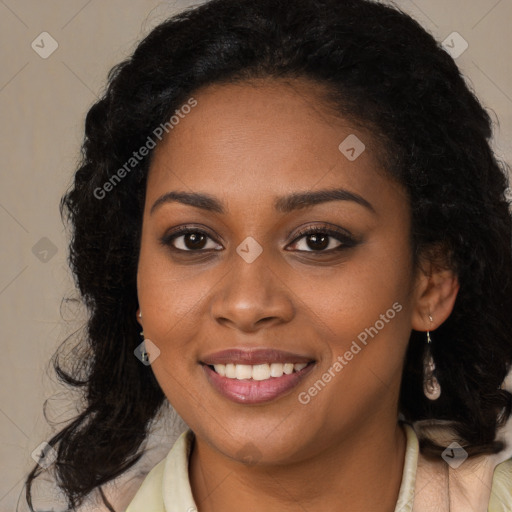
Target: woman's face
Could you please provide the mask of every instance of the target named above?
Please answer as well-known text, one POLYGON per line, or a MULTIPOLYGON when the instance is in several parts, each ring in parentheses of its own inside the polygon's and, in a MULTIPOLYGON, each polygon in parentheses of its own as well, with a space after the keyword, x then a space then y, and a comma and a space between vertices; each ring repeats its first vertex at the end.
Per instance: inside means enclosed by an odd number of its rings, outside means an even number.
POLYGON ((249 455, 271 463, 304 459, 340 440, 379 431, 384 422, 396 423, 398 395, 405 349, 411 332, 416 293, 410 241, 410 211, 404 190, 384 175, 376 158, 376 148, 369 135, 324 112, 313 85, 298 81, 291 87, 283 82, 262 81, 256 86, 248 84, 210 86, 193 95, 198 104, 182 117, 155 150, 148 177, 138 273, 138 293, 145 336, 161 350, 151 367, 168 400, 199 438, 226 456, 242 460, 249 455), (313 194, 314 201, 293 199, 303 194, 313 194), (180 193, 175 199, 158 200, 170 193, 180 193), (291 366, 279 364, 303 362, 289 374, 291 366), (317 234, 300 234, 312 228, 320 228, 317 234), (217 367, 218 373, 205 363, 231 365, 217 367), (326 193, 340 189, 336 199, 326 193), (190 234, 175 232, 186 226, 190 234))

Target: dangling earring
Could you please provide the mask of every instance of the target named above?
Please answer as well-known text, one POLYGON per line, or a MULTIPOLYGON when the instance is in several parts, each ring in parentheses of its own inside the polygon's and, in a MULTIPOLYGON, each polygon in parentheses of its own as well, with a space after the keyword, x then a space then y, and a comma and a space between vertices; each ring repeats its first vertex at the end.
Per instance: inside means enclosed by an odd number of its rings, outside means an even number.
MULTIPOLYGON (((424 363, 424 375, 423 388, 425 396, 429 399, 433 401, 438 399, 441 393, 441 387, 437 379, 433 374, 435 370, 435 365, 432 354, 431 347, 432 341, 430 335, 430 331, 427 331, 427 342, 425 350, 424 363)), ((428 316, 431 322, 433 321, 431 315, 428 316)))
MULTIPOLYGON (((140 320, 142 317, 142 313, 140 309, 138 316, 140 320)), ((142 331, 141 330, 140 334, 144 339, 144 332, 142 331)))

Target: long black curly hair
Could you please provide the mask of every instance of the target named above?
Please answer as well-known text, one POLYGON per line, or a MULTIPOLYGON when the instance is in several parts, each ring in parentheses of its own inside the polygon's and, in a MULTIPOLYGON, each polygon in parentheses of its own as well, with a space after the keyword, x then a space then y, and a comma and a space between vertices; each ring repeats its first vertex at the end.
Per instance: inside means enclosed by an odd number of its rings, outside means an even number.
MULTIPOLYGON (((406 421, 448 420, 470 455, 496 452, 504 447, 496 439, 497 430, 511 415, 512 396, 500 387, 512 362, 512 220, 506 195, 508 166, 495 158, 490 146, 493 127, 489 116, 470 89, 451 57, 433 37, 400 9, 368 0, 214 0, 187 9, 158 25, 138 46, 132 56, 111 69, 104 95, 87 113, 81 163, 74 176, 74 183, 61 200, 61 214, 72 226, 69 261, 89 315, 81 358, 66 371, 55 357, 56 374, 70 386, 83 390, 86 405, 80 414, 48 442, 59 453, 54 466, 58 485, 64 490, 72 510, 97 488, 109 510, 114 510, 100 488, 139 461, 148 426, 166 400, 151 370, 134 357, 134 350, 141 342, 135 313, 138 307, 136 278, 147 173, 152 151, 133 164, 133 152, 148 144, 148 138, 191 98, 200 87, 255 78, 307 78, 328 87, 326 101, 344 118, 367 127, 381 144, 389 175, 404 185, 411 205, 413 253, 417 262, 425 251, 442 251, 461 284, 452 315, 436 331, 432 349, 443 396, 431 403, 422 392, 424 333, 412 331, 406 356, 399 407, 406 421)), ((32 510, 31 485, 42 469, 36 466, 27 478, 26 497, 32 510)), ((444 448, 425 438, 421 445, 423 452, 439 452, 444 448)))

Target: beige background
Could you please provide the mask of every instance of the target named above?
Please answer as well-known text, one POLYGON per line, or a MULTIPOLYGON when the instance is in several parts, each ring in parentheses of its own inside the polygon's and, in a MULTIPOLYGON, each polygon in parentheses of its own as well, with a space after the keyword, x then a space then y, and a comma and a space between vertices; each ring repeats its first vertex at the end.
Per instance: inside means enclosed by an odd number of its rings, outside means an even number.
MULTIPOLYGON (((48 362, 57 347, 83 320, 83 311, 66 303, 61 306, 61 298, 74 296, 73 285, 66 261, 66 237, 58 209, 59 200, 69 183, 78 157, 85 114, 101 92, 109 69, 132 52, 138 40, 167 16, 192 3, 187 1, 161 2, 154 0, 88 0, 0 0, 0 131, 0 151, 2 162, 0 196, 1 255, 0 260, 1 370, 0 404, 0 512, 15 510, 25 474, 32 466, 31 452, 53 432, 43 416, 42 405, 46 398, 53 397, 48 411, 50 420, 58 421, 73 412, 73 404, 56 384, 48 362), (58 49, 46 59, 41 58, 30 45, 43 32, 48 32, 58 43, 58 49)), ((412 15, 440 41, 457 30, 470 46, 456 61, 474 90, 500 126, 496 128, 494 147, 500 157, 512 162, 512 39, 510 28, 512 17, 512 0, 402 0, 395 3, 412 15)), ((179 423, 157 431, 153 438, 159 446, 138 470, 130 488, 124 490, 119 504, 127 503, 147 469, 163 457, 183 425, 179 423)), ((42 510, 60 510, 51 499, 40 505, 42 510)))

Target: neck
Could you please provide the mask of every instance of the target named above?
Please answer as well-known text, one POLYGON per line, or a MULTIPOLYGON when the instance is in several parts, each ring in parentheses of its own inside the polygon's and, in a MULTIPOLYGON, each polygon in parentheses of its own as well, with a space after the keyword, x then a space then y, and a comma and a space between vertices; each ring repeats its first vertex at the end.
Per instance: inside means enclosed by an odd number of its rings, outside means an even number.
POLYGON ((236 462, 213 450, 200 439, 196 438, 190 458, 189 473, 193 496, 200 512, 232 512, 242 510, 273 512, 304 510, 308 511, 377 510, 384 512, 394 512, 402 479, 406 442, 405 433, 395 421, 384 427, 382 423, 354 429, 354 434, 332 445, 329 449, 296 463, 284 465, 257 465, 249 466, 236 462))

